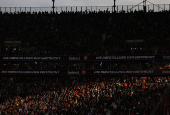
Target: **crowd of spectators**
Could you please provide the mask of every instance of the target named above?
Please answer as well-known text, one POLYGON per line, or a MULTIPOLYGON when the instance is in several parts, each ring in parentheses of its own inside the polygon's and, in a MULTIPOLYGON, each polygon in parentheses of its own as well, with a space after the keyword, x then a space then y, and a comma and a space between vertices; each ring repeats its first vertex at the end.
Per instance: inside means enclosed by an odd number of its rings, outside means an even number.
POLYGON ((134 87, 129 86, 127 89, 122 89, 123 93, 124 92, 120 98, 121 101, 116 103, 117 104, 117 108, 113 108, 113 114, 117 114, 118 113, 122 115, 126 114, 127 115, 129 113, 134 114, 138 114, 142 115, 145 114, 149 115, 150 113, 153 109, 156 104, 160 99, 166 88, 166 87, 161 86, 157 85, 153 86, 147 85, 142 87, 142 85, 136 86, 138 87, 134 88, 134 94, 132 95, 130 95, 130 89, 134 87))
POLYGON ((52 14, 45 12, 34 13, 32 14, 28 13, 10 14, 8 13, 0 14, 0 32, 1 46, 0 55, 33 55, 37 56, 44 55, 124 55, 128 55, 161 54, 169 54, 170 35, 169 33, 170 27, 168 26, 170 17, 168 11, 162 12, 151 12, 145 13, 141 12, 129 13, 111 13, 106 11, 104 12, 63 12, 59 14, 52 14), (4 41, 9 38, 13 38, 15 42, 16 41, 21 41, 21 45, 13 46, 5 44, 4 45, 4 41), (130 43, 125 40, 143 40, 139 43, 135 42, 130 43))
MULTIPOLYGON (((104 12, 63 12, 59 14, 50 14, 46 12, 33 13, 33 14, 23 12, 18 14, 0 13, 0 56, 19 56, 32 55, 36 56, 63 55, 67 56, 71 55, 140 55, 165 54, 169 54, 170 35, 169 31, 170 27, 168 26, 170 18, 169 12, 164 12, 158 13, 150 12, 146 13, 142 12, 126 13, 111 13, 106 11, 104 12), (21 41, 20 45, 13 44, 13 45, 6 44, 5 41, 8 41, 11 37, 13 41, 21 41), (141 43, 133 42, 129 43, 127 40, 139 40, 141 43)), ((167 85, 170 81, 169 76, 165 77, 120 77, 115 76, 111 77, 83 77, 83 79, 75 80, 59 77, 46 77, 16 76, 11 77, 5 76, 6 77, 0 76, 0 114, 22 114, 26 115, 30 114, 43 115, 48 114, 52 115, 57 114, 78 115, 82 114, 95 115, 104 115, 109 109, 112 114, 126 115, 129 114, 133 115, 136 114, 148 114, 152 112, 158 101, 162 99, 162 96, 167 89, 167 85), (116 108, 111 106, 113 101, 117 106, 116 108)), ((105 69, 111 68, 120 69, 120 63, 116 62, 117 63, 108 64, 111 62, 87 62, 83 64, 83 62, 40 62, 28 62, 15 63, 15 68, 13 63, 9 62, 3 65, 3 69, 25 69, 29 70, 42 69, 79 69, 105 69)), ((168 111, 162 109, 157 112, 159 113, 168 111)), ((129 64, 125 65, 128 67, 129 64)))
POLYGON ((0 98, 0 112, 2 115, 7 114, 26 114, 24 115, 33 114, 42 114, 40 115, 49 114, 65 114, 69 115, 74 114, 80 115, 81 114, 98 115, 102 115, 106 113, 108 109, 108 105, 109 101, 117 103, 117 108, 109 108, 113 114, 118 114, 122 115, 131 113, 136 114, 147 114, 153 111, 153 109, 157 102, 160 98, 167 86, 162 81, 158 84, 151 84, 156 83, 156 79, 166 79, 170 80, 169 77, 152 77, 154 78, 146 77, 103 77, 105 78, 99 77, 89 77, 81 79, 75 80, 68 79, 59 77, 60 78, 48 77, 26 77, 28 76, 20 77, 16 77, 18 76, 12 77, 4 77, 0 76, 0 85, 1 89, 0 98))
MULTIPOLYGON (((160 109, 155 109, 155 111, 153 111, 153 113, 154 115, 158 115, 162 114, 169 115, 170 111, 170 105, 169 107, 170 99, 169 98, 170 94, 166 95, 166 96, 163 102, 158 105, 158 108, 160 109)), ((168 90, 169 91, 170 93, 170 90, 168 90)))

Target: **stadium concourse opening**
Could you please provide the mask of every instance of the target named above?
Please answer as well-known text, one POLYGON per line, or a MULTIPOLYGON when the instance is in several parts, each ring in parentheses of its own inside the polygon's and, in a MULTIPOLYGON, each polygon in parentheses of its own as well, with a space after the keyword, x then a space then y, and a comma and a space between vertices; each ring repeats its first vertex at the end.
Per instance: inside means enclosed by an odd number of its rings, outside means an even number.
POLYGON ((170 5, 157 5, 158 7, 154 7, 155 5, 146 5, 145 10, 141 4, 134 6, 116 6, 116 13, 113 6, 99 7, 70 7, 34 8, 0 7, 0 115, 13 115, 17 114, 30 115, 104 115, 169 115, 170 105, 169 107, 170 87, 170 26, 170 5))

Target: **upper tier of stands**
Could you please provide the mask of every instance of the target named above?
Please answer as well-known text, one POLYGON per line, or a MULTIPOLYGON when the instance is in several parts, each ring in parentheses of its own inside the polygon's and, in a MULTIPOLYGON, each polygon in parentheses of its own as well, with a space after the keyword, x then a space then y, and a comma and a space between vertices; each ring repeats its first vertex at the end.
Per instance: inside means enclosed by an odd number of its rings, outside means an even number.
POLYGON ((146 55, 169 54, 170 52, 170 46, 169 48, 170 40, 170 28, 169 23, 170 17, 170 11, 156 12, 158 13, 152 12, 145 13, 141 11, 137 12, 125 13, 111 13, 107 11, 102 12, 62 12, 59 14, 50 14, 46 12, 32 13, 18 13, 20 14, 12 13, 1 13, 0 16, 0 55, 13 55, 17 56, 26 55, 42 56, 49 55, 146 55), (21 44, 15 45, 6 44, 5 41, 9 41, 10 37, 15 41, 21 41, 21 44))

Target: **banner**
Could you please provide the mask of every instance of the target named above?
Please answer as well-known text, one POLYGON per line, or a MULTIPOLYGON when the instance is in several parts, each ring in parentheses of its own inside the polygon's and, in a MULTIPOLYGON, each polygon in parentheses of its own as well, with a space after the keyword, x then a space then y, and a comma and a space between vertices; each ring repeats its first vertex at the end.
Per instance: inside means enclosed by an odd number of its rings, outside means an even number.
POLYGON ((55 60, 55 61, 59 60, 62 61, 60 60, 67 61, 76 61, 95 60, 95 61, 100 60, 104 60, 102 61, 109 60, 146 60, 161 59, 165 59, 169 60, 170 58, 170 56, 63 56, 47 57, 23 57, 19 56, 21 57, 1 57, 1 61, 10 60, 21 60, 19 61, 24 60, 55 60))
POLYGON ((148 70, 132 71, 104 71, 88 70, 72 70, 74 71, 70 70, 61 70, 57 71, 1 71, 1 74, 8 74, 12 75, 13 74, 55 74, 55 75, 59 74, 68 75, 107 75, 112 74, 110 75, 114 74, 112 75, 117 74, 152 74, 155 72, 152 70, 148 70))
POLYGON ((60 70, 56 71, 1 71, 0 75, 1 74, 2 75, 125 75, 123 74, 128 75, 169 75, 170 73, 170 71, 163 71, 165 70, 159 71, 159 72, 155 70, 156 71, 152 70, 148 70, 132 71, 108 71, 102 70, 104 71, 94 70, 60 70))

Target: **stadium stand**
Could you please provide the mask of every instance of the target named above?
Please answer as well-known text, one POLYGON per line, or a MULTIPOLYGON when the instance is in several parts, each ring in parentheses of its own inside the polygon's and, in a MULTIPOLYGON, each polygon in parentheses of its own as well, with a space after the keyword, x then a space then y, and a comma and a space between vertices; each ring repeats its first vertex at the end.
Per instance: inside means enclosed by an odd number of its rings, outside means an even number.
POLYGON ((132 115, 169 114, 169 86, 170 80, 168 70, 166 75, 161 71, 165 69, 169 70, 169 59, 165 60, 163 57, 169 54, 170 50, 169 46, 170 42, 170 29, 169 25, 170 15, 170 11, 155 12, 157 13, 151 11, 146 13, 142 11, 125 13, 124 11, 117 13, 111 13, 107 11, 101 12, 92 12, 63 12, 59 13, 38 12, 28 13, 24 12, 16 13, 0 13, 0 44, 1 70, 2 70, 0 78, 0 114, 5 115, 23 114, 24 115, 76 115, 103 115, 107 114, 126 115, 132 115), (127 56, 149 55, 161 57, 163 59, 157 59, 151 58, 147 60, 143 59, 137 61, 131 60, 102 61, 86 60, 91 56, 111 56, 109 55, 120 56, 122 55, 127 56), (20 72, 29 70, 36 71, 43 70, 47 71, 52 70, 66 70, 63 72, 71 70, 80 70, 84 75, 57 75, 52 76, 45 74, 44 76, 38 75, 27 74, 27 71, 25 75, 11 74, 17 70, 20 72), (47 60, 21 60, 3 60, 11 56, 20 57, 21 58, 27 56, 41 57, 46 56, 84 56, 84 61, 72 60, 60 60, 51 61, 47 60), (113 75, 109 76, 100 74, 96 75, 86 75, 85 72, 92 72, 90 71, 83 71, 81 70, 115 70, 119 71, 120 75, 113 75), (141 75, 128 75, 120 73, 128 70, 142 70, 141 75), (145 75, 144 70, 160 70, 161 74, 154 73, 154 75, 145 75), (136 63, 143 64, 142 66, 138 67, 136 63), (11 70, 11 73, 4 74, 11 70), (133 62, 133 68, 131 65, 133 62))
POLYGON ((1 40, 5 41, 5 39, 12 38, 16 41, 21 41, 21 43, 18 47, 10 46, 1 41, 1 55, 17 55, 15 56, 26 55, 42 56, 53 55, 140 55, 146 55, 169 54, 169 50, 170 36, 168 31, 170 30, 169 26, 169 20, 170 16, 168 10, 163 12, 157 12, 159 13, 151 12, 145 13, 141 12, 133 13, 118 13, 118 14, 106 12, 98 12, 100 13, 92 12, 89 13, 85 12, 63 12, 59 14, 40 13, 28 14, 30 13, 8 14, 9 13, 0 14, 1 30, 0 28, 1 37, 0 35, 1 40), (128 40, 136 40, 136 42, 128 42, 128 40))

